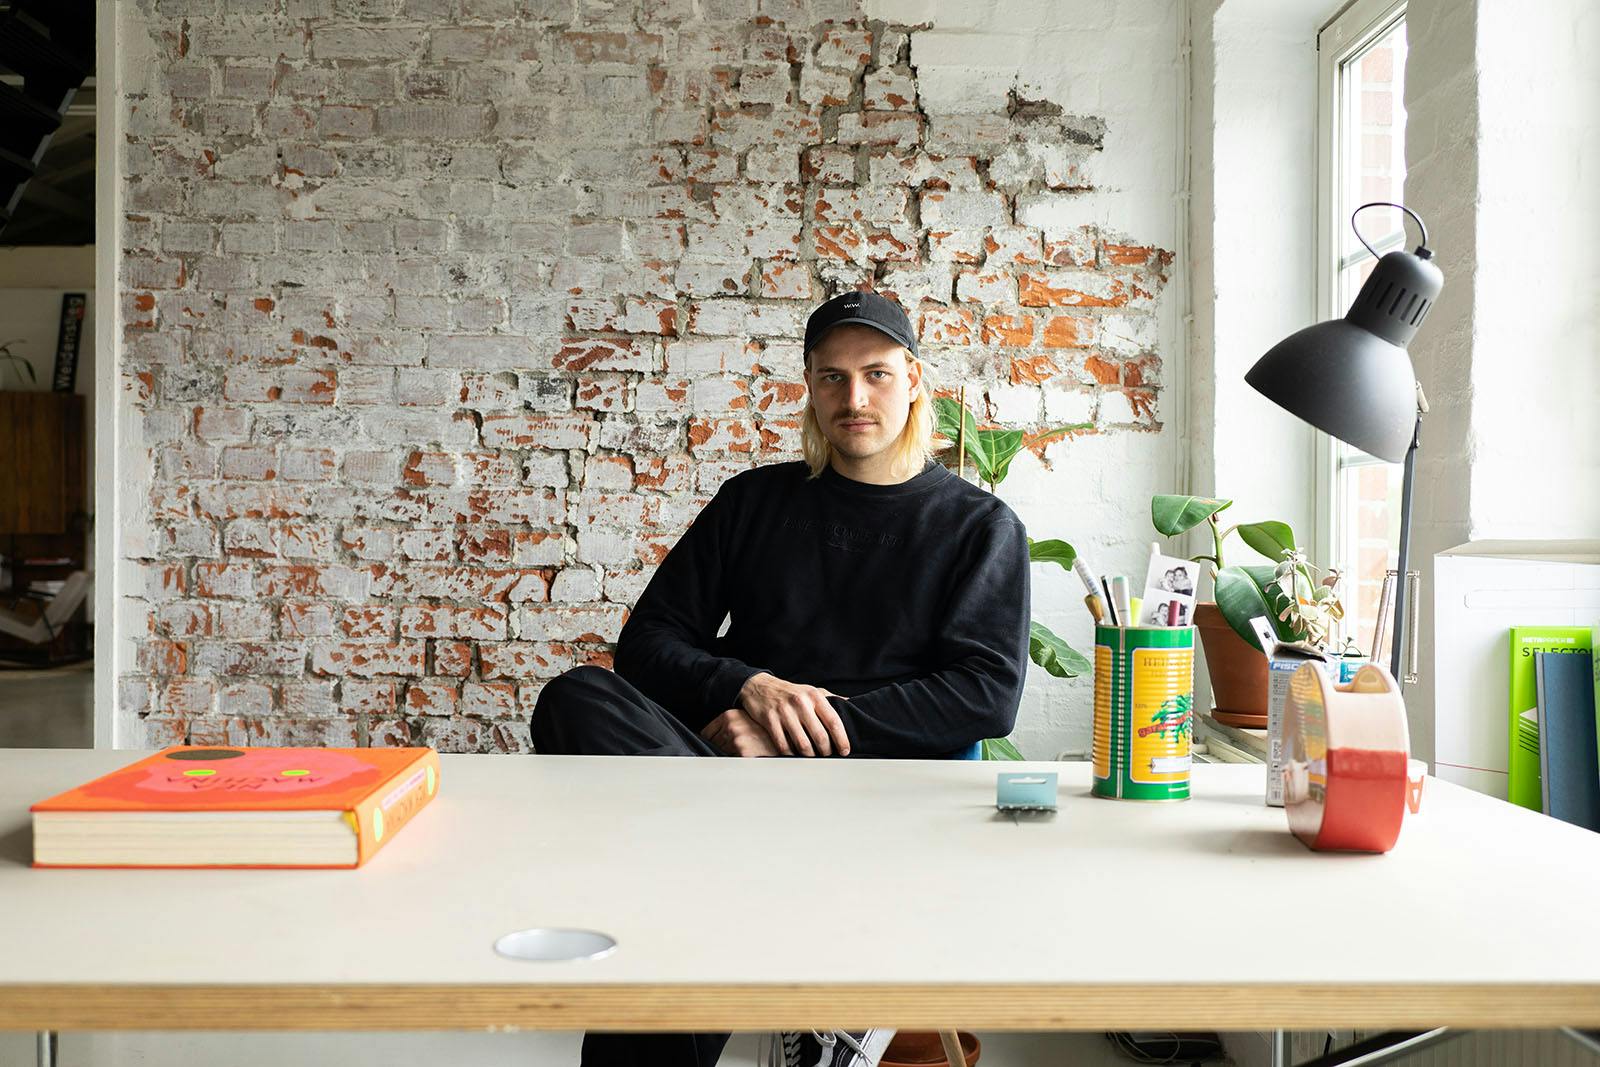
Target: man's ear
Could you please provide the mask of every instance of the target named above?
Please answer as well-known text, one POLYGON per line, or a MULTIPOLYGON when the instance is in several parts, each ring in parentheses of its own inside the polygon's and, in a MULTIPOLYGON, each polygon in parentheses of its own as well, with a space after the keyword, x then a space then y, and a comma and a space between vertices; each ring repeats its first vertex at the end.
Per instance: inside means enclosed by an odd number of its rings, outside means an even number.
POLYGON ((922 366, 919 360, 908 355, 908 361, 907 370, 911 393, 915 396, 920 387, 922 379, 922 366))

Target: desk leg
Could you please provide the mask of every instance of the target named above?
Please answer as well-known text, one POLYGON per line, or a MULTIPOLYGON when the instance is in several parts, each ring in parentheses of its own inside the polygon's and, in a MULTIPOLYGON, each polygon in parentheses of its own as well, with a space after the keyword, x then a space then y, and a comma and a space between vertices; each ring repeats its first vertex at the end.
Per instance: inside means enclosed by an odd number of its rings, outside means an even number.
POLYGON ((1600 1053, 1600 1030, 1584 1030, 1575 1028, 1563 1027, 1560 1032, 1571 1040, 1595 1053, 1600 1053))
POLYGON ((1288 1031, 1277 1029, 1272 1032, 1270 1055, 1270 1061, 1271 1067, 1292 1067, 1292 1062, 1290 1054, 1290 1035, 1288 1031))
POLYGON ((37 1061, 38 1067, 56 1067, 59 1035, 54 1031, 38 1031, 37 1036, 37 1061))
POLYGON ((1468 1031, 1438 1028, 1427 1032, 1393 1031, 1385 1032, 1366 1038, 1342 1049, 1334 1051, 1305 1062, 1299 1067, 1374 1067, 1404 1058, 1423 1048, 1457 1038, 1468 1031))

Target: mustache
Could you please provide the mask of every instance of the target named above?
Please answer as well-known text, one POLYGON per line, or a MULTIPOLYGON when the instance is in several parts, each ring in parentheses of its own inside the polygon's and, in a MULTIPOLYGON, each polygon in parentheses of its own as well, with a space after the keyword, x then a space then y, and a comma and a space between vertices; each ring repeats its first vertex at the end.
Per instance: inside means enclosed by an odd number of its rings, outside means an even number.
POLYGON ((879 420, 867 413, 847 413, 836 417, 835 423, 861 422, 871 422, 876 424, 879 420))

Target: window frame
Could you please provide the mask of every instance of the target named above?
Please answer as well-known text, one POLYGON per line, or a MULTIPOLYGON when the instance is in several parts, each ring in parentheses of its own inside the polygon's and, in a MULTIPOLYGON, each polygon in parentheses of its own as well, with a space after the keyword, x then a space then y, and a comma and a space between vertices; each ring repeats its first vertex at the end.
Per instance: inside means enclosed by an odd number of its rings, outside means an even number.
MULTIPOLYGON (((1407 0, 1353 0, 1339 9, 1318 31, 1317 154, 1316 321, 1343 317, 1348 309, 1340 304, 1338 288, 1341 270, 1368 257, 1364 249, 1349 263, 1341 254, 1341 241, 1350 221, 1340 201, 1341 183, 1346 168, 1341 123, 1344 112, 1346 63, 1406 18, 1407 0)), ((1344 471, 1384 462, 1360 453, 1341 461, 1339 443, 1323 431, 1315 430, 1314 556, 1316 561, 1349 570, 1356 561, 1344 558, 1344 535, 1348 519, 1339 475, 1344 471)), ((1380 255, 1405 243, 1402 230, 1372 244, 1380 255)))

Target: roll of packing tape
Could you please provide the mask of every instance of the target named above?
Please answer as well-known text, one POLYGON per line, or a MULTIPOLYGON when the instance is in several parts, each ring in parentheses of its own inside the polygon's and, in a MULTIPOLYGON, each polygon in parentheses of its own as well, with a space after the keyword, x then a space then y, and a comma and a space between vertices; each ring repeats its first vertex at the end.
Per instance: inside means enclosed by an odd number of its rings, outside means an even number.
POLYGON ((1312 849, 1385 852, 1394 847, 1407 806, 1409 738, 1405 710, 1396 681, 1383 667, 1371 664, 1362 667, 1347 685, 1334 685, 1323 673, 1307 663, 1292 675, 1284 715, 1284 759, 1285 808, 1291 831, 1312 849))

